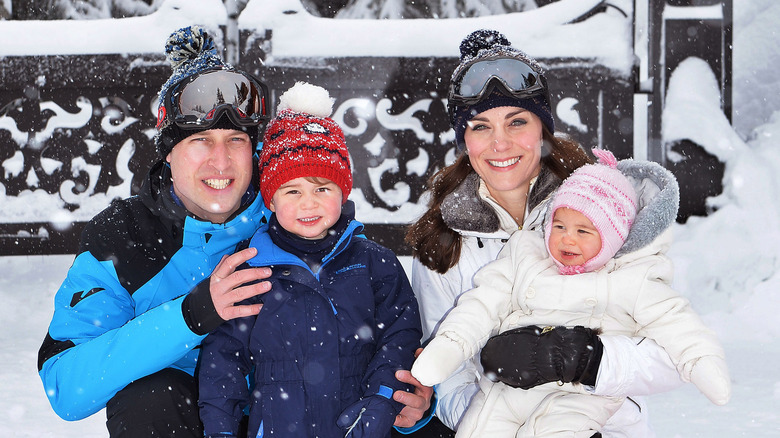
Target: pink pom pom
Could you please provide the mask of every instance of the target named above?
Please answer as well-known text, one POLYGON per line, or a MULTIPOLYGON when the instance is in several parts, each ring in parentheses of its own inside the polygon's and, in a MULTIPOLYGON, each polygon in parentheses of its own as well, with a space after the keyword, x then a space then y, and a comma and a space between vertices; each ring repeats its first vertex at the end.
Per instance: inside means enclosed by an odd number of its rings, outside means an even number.
POLYGON ((616 168, 617 164, 617 161, 613 154, 609 151, 604 149, 593 148, 592 151, 595 156, 599 159, 599 163, 607 166, 611 168, 616 168))

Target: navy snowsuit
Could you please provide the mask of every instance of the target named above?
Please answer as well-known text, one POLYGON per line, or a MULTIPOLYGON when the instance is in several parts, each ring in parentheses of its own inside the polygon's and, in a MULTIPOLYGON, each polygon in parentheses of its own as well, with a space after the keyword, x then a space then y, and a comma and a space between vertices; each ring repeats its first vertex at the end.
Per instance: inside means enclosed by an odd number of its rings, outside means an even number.
MULTIPOLYGON (((236 435, 243 409, 249 403, 249 436, 318 437, 343 437, 354 423, 350 436, 386 437, 402 405, 392 400, 393 389, 410 389, 396 380, 395 371, 410 368, 421 337, 421 326, 418 306, 407 277, 396 256, 389 250, 359 235, 364 226, 353 219, 354 206, 350 200, 342 211, 342 220, 347 219, 344 233, 334 238, 335 246, 314 271, 300 258, 273 243, 266 224, 252 238, 250 245, 258 249, 258 254, 247 263, 251 266, 271 266, 273 289, 258 298, 264 303, 259 315, 226 322, 204 340, 199 372, 201 417, 207 437, 236 435), (250 376, 253 389, 247 387, 246 375, 250 376)), ((276 224, 273 215, 269 224, 276 224)))

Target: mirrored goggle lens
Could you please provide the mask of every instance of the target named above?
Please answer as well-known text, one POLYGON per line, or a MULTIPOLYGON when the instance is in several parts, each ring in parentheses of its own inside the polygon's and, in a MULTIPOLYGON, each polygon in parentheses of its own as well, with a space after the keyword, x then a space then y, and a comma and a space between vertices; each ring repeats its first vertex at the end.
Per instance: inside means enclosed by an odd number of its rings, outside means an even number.
POLYGON ((494 78, 502 82, 509 92, 517 93, 525 91, 530 92, 541 90, 543 86, 536 71, 525 63, 517 59, 507 58, 479 61, 468 67, 462 77, 459 88, 456 93, 459 97, 466 98, 479 97, 484 91, 489 81, 494 78))
POLYGON ((253 126, 268 118, 268 112, 266 106, 266 99, 267 91, 262 84, 240 73, 227 71, 215 71, 203 73, 193 80, 185 84, 178 90, 174 90, 175 96, 175 122, 180 126, 202 126, 211 122, 226 108, 234 110, 234 122, 246 126, 253 126))

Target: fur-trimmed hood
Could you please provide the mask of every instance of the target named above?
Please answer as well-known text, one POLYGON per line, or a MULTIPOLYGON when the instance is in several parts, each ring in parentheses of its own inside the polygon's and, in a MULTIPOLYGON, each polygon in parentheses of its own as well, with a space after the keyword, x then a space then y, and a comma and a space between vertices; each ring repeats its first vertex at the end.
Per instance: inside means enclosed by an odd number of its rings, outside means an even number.
MULTIPOLYGON (((617 162, 617 169, 627 177, 636 190, 638 198, 637 214, 624 243, 614 256, 616 258, 634 252, 647 246, 667 230, 676 219, 679 206, 679 185, 673 174, 659 164, 651 161, 636 161, 632 159, 628 159, 617 162)), ((550 220, 551 211, 546 209, 544 223, 550 220)))
POLYGON ((627 159, 618 162, 617 167, 633 184, 639 198, 639 208, 633 224, 624 244, 614 257, 618 257, 633 252, 646 246, 654 240, 675 222, 679 207, 679 186, 677 180, 671 172, 659 164, 651 161, 638 161, 627 159))
POLYGON ((474 231, 482 233, 492 233, 498 231, 500 226, 500 221, 494 209, 478 195, 480 179, 476 173, 471 173, 453 192, 446 196, 441 206, 442 217, 447 226, 456 231, 474 231))
MULTIPOLYGON (((459 232, 468 232, 486 234, 494 233, 500 230, 500 220, 494 208, 479 196, 479 190, 480 178, 476 172, 472 172, 454 191, 445 197, 441 207, 442 217, 445 223, 452 229, 459 232)), ((561 180, 543 166, 529 196, 528 208, 529 212, 548 198, 551 193, 560 185, 561 180)))

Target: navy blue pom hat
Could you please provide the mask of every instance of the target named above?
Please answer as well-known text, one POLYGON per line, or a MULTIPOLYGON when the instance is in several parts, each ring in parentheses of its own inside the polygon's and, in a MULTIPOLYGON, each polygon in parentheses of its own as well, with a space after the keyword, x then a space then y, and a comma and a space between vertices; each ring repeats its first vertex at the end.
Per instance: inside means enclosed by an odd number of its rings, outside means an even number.
POLYGON ((259 126, 269 119, 267 104, 268 88, 253 76, 233 68, 219 57, 212 37, 202 27, 192 26, 177 30, 167 40, 165 49, 167 58, 173 69, 172 75, 162 86, 158 108, 157 133, 155 141, 158 152, 162 158, 168 155, 175 145, 188 136, 210 129, 232 129, 245 131, 255 145, 259 138, 259 126))
POLYGON ((538 62, 523 52, 512 47, 508 39, 498 31, 482 29, 469 34, 460 44, 461 62, 453 73, 448 98, 448 110, 451 124, 456 134, 456 142, 459 148, 465 149, 464 135, 468 122, 478 114, 490 109, 503 106, 521 107, 537 115, 551 134, 555 128, 544 70, 538 62))

